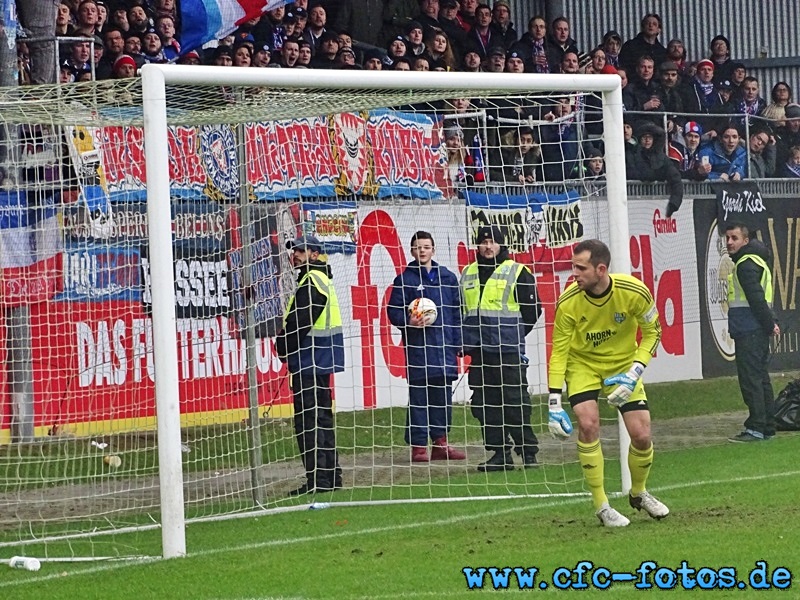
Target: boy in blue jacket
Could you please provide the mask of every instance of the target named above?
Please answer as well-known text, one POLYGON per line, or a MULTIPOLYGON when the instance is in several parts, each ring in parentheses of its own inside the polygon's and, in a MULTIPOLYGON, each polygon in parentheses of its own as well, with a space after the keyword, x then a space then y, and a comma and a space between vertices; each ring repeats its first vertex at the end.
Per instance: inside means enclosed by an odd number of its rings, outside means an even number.
POLYGON ((447 436, 452 421, 452 384, 457 376, 457 354, 461 348, 461 304, 458 278, 453 272, 433 261, 435 246, 432 234, 418 230, 411 238, 411 253, 414 259, 394 281, 387 311, 389 321, 401 331, 405 352, 410 396, 405 439, 412 447, 411 462, 427 462, 431 460, 464 460, 466 455, 448 444, 447 436), (435 323, 425 326, 421 317, 410 315, 408 309, 412 301, 423 297, 431 300, 437 305, 438 313, 435 323), (432 452, 428 454, 427 445, 429 436, 432 441, 432 452))

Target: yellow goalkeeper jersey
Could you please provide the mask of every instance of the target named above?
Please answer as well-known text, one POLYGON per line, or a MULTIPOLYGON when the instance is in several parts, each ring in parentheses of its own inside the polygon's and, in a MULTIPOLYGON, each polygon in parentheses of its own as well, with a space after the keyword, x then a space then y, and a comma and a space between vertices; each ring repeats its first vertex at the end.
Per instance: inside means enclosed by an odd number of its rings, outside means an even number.
POLYGON ((557 302, 549 368, 548 384, 550 389, 562 389, 568 362, 575 361, 586 364, 602 366, 637 361, 647 365, 657 350, 661 336, 661 329, 658 313, 652 296, 645 284, 630 275, 610 274, 611 284, 606 292, 600 297, 591 296, 573 283, 566 288, 557 302), (640 327, 642 332, 641 342, 637 345, 637 333, 640 327))

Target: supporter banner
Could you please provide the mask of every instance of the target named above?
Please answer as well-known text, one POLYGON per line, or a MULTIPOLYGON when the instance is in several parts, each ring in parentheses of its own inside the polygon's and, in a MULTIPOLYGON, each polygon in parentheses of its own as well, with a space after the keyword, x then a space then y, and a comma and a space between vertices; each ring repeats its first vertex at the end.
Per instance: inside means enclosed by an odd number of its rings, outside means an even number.
POLYGON ((178 4, 180 11, 179 19, 181 24, 179 39, 183 53, 199 48, 207 42, 221 39, 234 32, 239 25, 271 9, 288 4, 290 0, 181 0, 178 4))
MULTIPOLYGON (((244 129, 244 143, 247 156, 247 192, 262 201, 363 196, 381 198, 397 196, 437 200, 442 198, 443 168, 440 130, 427 115, 380 110, 371 112, 338 114, 333 116, 249 124, 244 129)), ((168 132, 171 190, 172 197, 203 198, 225 203, 237 202, 241 190, 235 130, 225 124, 196 127, 171 127, 168 132)), ((71 138, 73 163, 83 171, 89 172, 114 202, 143 201, 147 192, 142 128, 134 127, 83 128, 71 138)))
POLYGON ((754 181, 733 181, 713 185, 716 189, 717 213, 717 221, 720 234, 724 235, 726 226, 731 223, 735 223, 745 225, 753 232, 764 229, 768 214, 764 199, 761 194, 758 182, 754 181))
MULTIPOLYGON (((104 303, 60 302, 39 304, 31 308, 30 319, 36 407, 35 426, 51 430, 61 428, 84 433, 116 433, 144 426, 155 415, 153 338, 151 320, 138 303, 112 301, 104 303)), ((203 319, 177 319, 178 371, 181 395, 181 413, 186 424, 208 424, 241 419, 248 404, 248 392, 244 341, 233 334, 234 324, 227 316, 203 319)), ((285 369, 277 359, 271 340, 257 341, 255 349, 259 402, 263 406, 287 402, 290 396, 286 383, 285 369)))
POLYGON ((63 253, 63 279, 62 292, 56 296, 56 300, 105 302, 111 300, 122 300, 137 301, 141 300, 140 252, 138 248, 130 248, 93 246, 80 249, 72 249, 63 253))
POLYGON ((58 290, 60 285, 62 240, 58 224, 56 204, 54 197, 38 198, 36 206, 29 206, 28 196, 25 191, 4 191, 0 192, 0 275, 1 291, 0 304, 10 306, 41 302, 51 298, 58 290))
MULTIPOLYGON (((733 269, 718 222, 718 203, 695 201, 696 248, 698 259, 698 271, 704 293, 700 295, 703 377, 713 377, 736 374, 735 360, 735 343, 728 333, 727 314, 727 276, 733 269)), ((797 299, 800 294, 800 276, 797 266, 800 261, 800 224, 797 220, 796 198, 763 199, 764 225, 756 235, 771 250, 774 293, 773 308, 782 330, 780 338, 773 341, 770 370, 795 370, 800 362, 800 320, 797 309, 797 299)))

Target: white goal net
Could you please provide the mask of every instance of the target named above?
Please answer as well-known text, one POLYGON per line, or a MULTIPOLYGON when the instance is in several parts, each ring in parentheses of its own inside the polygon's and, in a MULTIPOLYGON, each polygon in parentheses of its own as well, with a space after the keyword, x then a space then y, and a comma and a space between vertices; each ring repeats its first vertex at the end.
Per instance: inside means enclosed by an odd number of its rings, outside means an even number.
MULTIPOLYGON (((325 502, 379 502, 584 493, 574 442, 559 443, 546 434, 547 354, 555 302, 570 277, 571 246, 582 238, 597 237, 609 242, 619 272, 629 266, 621 106, 618 81, 607 76, 558 76, 332 72, 154 66, 143 69, 145 82, 131 80, 0 91, 1 228, 4 393, 0 411, 0 548, 48 558, 162 553, 155 538, 140 533, 163 523, 164 555, 184 554, 183 519, 204 519, 325 502), (402 335, 388 311, 394 280, 412 260, 411 236, 423 230, 435 245, 435 260, 458 280, 475 257, 475 235, 484 226, 498 226, 510 256, 535 275, 541 312, 522 349, 526 414, 537 441, 538 468, 524 469, 522 452, 513 470, 487 471, 478 468, 489 456, 474 408, 468 357, 455 357, 444 383, 452 390, 452 408, 423 414, 456 453, 446 458, 429 446, 427 460, 414 460, 407 424, 410 389, 405 350, 402 335), (309 235, 317 241, 338 301, 344 363, 332 378, 337 468, 330 466, 332 493, 294 496, 289 493, 307 483, 308 454, 299 454, 293 396, 301 392, 280 358, 276 340, 296 291, 297 277, 286 242, 309 235), (83 543, 79 538, 96 532, 115 535, 83 543)), ((438 310, 461 315, 460 302, 438 310)), ((329 458, 310 450, 318 468, 329 458)))

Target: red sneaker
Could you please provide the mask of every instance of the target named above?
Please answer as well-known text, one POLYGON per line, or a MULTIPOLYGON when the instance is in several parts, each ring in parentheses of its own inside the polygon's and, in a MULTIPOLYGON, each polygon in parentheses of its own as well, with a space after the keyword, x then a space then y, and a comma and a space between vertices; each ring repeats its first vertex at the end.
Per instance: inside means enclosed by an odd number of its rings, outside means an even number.
POLYGON ((446 436, 433 441, 433 444, 431 454, 431 460, 463 460, 467 458, 465 453, 450 446, 448 444, 446 436))
POLYGON ((411 462, 429 462, 430 460, 427 450, 427 447, 421 446, 412 446, 411 457, 411 462))

